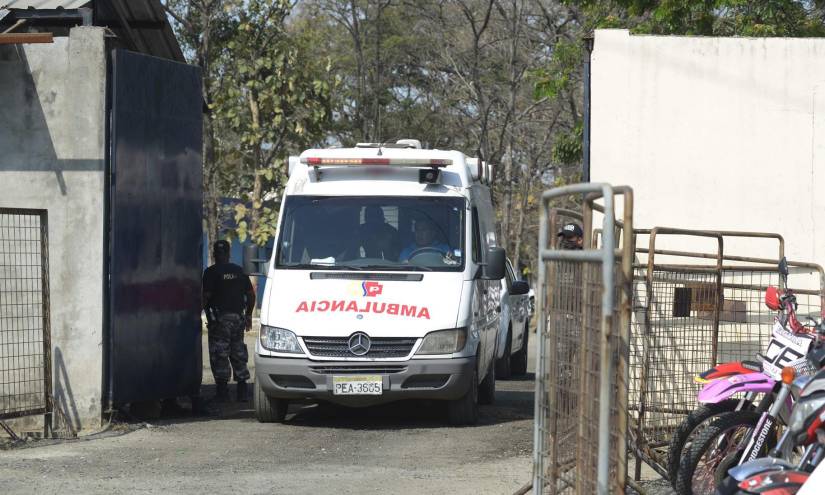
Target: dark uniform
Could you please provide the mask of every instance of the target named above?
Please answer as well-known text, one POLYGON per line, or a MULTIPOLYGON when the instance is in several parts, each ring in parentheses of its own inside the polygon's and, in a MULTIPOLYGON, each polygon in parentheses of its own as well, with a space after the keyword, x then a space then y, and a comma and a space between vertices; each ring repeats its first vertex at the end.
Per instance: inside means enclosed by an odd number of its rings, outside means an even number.
POLYGON ((248 353, 244 340, 244 335, 254 302, 254 292, 249 278, 240 266, 230 263, 217 254, 220 249, 225 249, 228 257, 228 243, 219 247, 218 244, 227 241, 218 241, 215 247, 216 263, 205 270, 203 277, 204 306, 207 314, 208 326, 208 340, 211 368, 220 395, 225 389, 226 384, 234 372, 234 379, 241 384, 249 380, 250 374, 247 367, 248 353))
MULTIPOLYGON (((582 337, 582 315, 585 310, 583 297, 584 291, 591 288, 583 286, 583 267, 590 265, 577 261, 554 261, 555 272, 551 290, 555 291, 548 313, 548 331, 552 331, 556 346, 556 367, 551 372, 555 382, 557 411, 567 418, 572 418, 579 405, 580 368, 586 364, 581 362, 583 353, 581 349, 582 337)), ((583 250, 583 230, 577 223, 566 223, 557 234, 558 244, 556 249, 567 250, 583 250)))

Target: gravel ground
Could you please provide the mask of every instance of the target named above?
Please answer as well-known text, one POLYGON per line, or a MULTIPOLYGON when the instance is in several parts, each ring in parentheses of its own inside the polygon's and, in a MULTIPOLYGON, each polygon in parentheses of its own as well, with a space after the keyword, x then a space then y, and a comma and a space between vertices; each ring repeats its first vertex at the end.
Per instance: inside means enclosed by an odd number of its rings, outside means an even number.
MULTIPOLYGON (((209 418, 174 417, 157 420, 149 426, 115 437, 111 431, 108 437, 0 451, 0 484, 3 493, 200 493, 224 490, 239 493, 334 493, 338 494, 385 493, 411 494, 430 493, 512 493, 529 480, 531 473, 533 382, 531 373, 526 378, 497 382, 496 405, 482 406, 479 426, 458 428, 446 426, 444 405, 436 402, 406 401, 373 408, 351 409, 328 405, 294 404, 285 424, 258 424, 250 403, 224 405, 209 418)), ((206 362, 204 394, 208 396, 214 392, 206 362)))
MULTIPOLYGON (((475 494, 511 494, 530 480, 533 418, 533 373, 535 342, 532 338, 530 349, 531 372, 524 378, 497 382, 496 405, 482 406, 479 426, 458 428, 446 426, 444 405, 438 402, 406 401, 378 407, 351 409, 325 404, 293 404, 285 424, 258 424, 250 403, 213 405, 213 416, 197 418, 181 413, 142 423, 117 424, 105 434, 62 443, 34 442, 27 447, 0 452, 0 486, 3 494, 32 493, 199 493, 223 490, 239 493, 340 494, 384 493, 405 494, 436 493, 475 494)), ((649 469, 643 469, 642 487, 648 495, 673 494, 668 485, 649 469)), ((209 397, 215 390, 205 354, 204 395, 209 397)), ((255 337, 246 337, 251 348, 255 337)))

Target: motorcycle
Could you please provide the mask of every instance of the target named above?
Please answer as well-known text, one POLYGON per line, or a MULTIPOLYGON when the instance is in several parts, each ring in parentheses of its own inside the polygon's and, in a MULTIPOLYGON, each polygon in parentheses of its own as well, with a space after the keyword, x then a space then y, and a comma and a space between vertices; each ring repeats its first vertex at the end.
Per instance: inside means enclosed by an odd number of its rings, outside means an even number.
MULTIPOLYGON (((771 309, 780 312, 776 317, 771 340, 764 355, 759 355, 761 362, 745 361, 720 364, 696 376, 693 380, 704 385, 698 396, 700 406, 686 417, 674 433, 669 448, 668 473, 673 487, 680 493, 692 493, 692 477, 702 453, 696 454, 685 469, 681 469, 686 447, 692 445, 695 438, 712 422, 729 413, 736 413, 737 421, 729 418, 726 423, 727 427, 741 426, 752 429, 774 400, 776 390, 781 379, 782 367, 786 365, 796 366, 800 375, 812 374, 815 370, 806 368, 805 355, 810 344, 810 328, 801 324, 796 315, 796 298, 790 290, 783 291, 770 286, 765 293, 765 305, 771 309), (758 404, 753 403, 759 394, 766 394, 758 404), (685 478, 679 487, 679 477, 685 478), (743 393, 743 398, 732 398, 743 393)), ((780 264, 780 272, 786 286, 787 266, 784 258, 780 264)), ((773 414, 774 419, 781 411, 777 409, 773 414)))
MULTIPOLYGON (((809 482, 819 485, 818 490, 812 492, 814 485, 808 486, 809 493, 824 493, 825 487, 825 473, 818 474, 816 478, 810 481, 812 474, 820 469, 825 453, 825 369, 808 380, 801 392, 789 419, 787 428, 771 452, 769 456, 749 461, 729 470, 727 476, 718 484, 717 495, 737 495, 754 494, 791 495, 796 493, 809 482), (799 448, 804 448, 798 462, 792 464, 789 460, 793 451, 799 448)), ((825 346, 819 344, 818 349, 812 352, 812 358, 818 364, 825 364, 825 346)))

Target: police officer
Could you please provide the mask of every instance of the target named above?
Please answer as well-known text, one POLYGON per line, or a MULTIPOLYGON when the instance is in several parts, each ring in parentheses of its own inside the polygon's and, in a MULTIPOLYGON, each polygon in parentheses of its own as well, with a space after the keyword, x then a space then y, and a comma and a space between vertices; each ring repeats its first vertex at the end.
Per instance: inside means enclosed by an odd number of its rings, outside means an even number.
POLYGON ((252 314, 256 299, 254 290, 249 278, 240 266, 229 262, 230 246, 226 240, 219 240, 212 245, 215 264, 206 269, 203 276, 203 301, 208 323, 208 341, 211 367, 217 390, 215 400, 220 401, 227 401, 229 397, 227 385, 232 373, 237 383, 237 401, 242 402, 248 401, 247 381, 251 377, 247 367, 248 351, 243 339, 245 330, 250 330, 252 314))
POLYGON ((581 226, 573 222, 571 222, 564 225, 560 230, 557 235, 559 239, 559 248, 567 250, 579 250, 583 249, 583 231, 581 226))

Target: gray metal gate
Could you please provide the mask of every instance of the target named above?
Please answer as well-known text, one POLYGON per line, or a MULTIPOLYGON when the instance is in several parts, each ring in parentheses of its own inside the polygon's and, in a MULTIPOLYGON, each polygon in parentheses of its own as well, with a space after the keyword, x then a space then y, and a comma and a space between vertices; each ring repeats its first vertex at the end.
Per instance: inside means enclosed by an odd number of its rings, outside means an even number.
POLYGON ((539 346, 536 373, 536 411, 535 415, 533 493, 567 493, 586 494, 624 493, 626 481, 626 454, 628 363, 633 241, 632 230, 632 189, 625 187, 614 188, 605 184, 579 184, 546 191, 543 195, 539 239, 539 292, 537 300, 539 346), (566 210, 550 210, 550 200, 566 196, 582 197, 582 226, 585 233, 584 250, 559 250, 550 247, 550 235, 554 236, 566 210), (592 242, 594 210, 603 216, 601 246, 592 242), (624 222, 615 220, 614 199, 618 194, 624 198, 624 222), (603 201, 603 208, 597 204, 597 199, 603 201))
MULTIPOLYGON (((720 363, 754 358, 768 343, 775 313, 763 304, 766 287, 781 285, 777 266, 784 253, 784 239, 775 233, 692 230, 657 227, 652 229, 638 229, 633 232, 637 240, 631 341, 629 407, 630 413, 629 444, 636 457, 635 479, 640 479, 642 460, 663 476, 667 476, 668 448, 674 431, 689 413, 697 407, 696 396, 701 386, 694 381, 694 376, 720 363), (739 249, 749 247, 747 254, 759 252, 763 257, 746 256, 739 249), (672 246, 693 246, 694 251, 676 250, 672 246)), ((825 288, 825 274, 819 265, 791 261, 788 286, 797 297, 799 318, 820 316, 825 288)))
POLYGON ((51 374, 48 265, 48 233, 46 212, 42 210, 32 210, 0 208, 0 425, 13 439, 17 436, 3 420, 41 414, 44 416, 44 435, 48 434, 51 422, 51 374))

